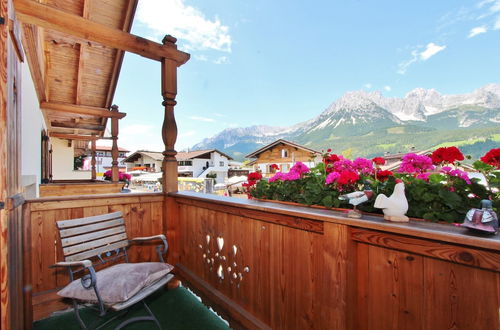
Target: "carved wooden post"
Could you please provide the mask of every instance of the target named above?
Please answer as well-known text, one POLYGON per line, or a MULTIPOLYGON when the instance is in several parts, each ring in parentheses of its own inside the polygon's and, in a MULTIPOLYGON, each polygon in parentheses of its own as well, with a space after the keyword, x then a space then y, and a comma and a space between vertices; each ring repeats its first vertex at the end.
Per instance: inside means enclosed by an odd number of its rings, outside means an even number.
MULTIPOLYGON (((119 180, 118 157, 119 154, 117 141, 118 139, 118 122, 119 118, 114 117, 112 118, 111 119, 111 128, 112 148, 111 152, 112 160, 112 181, 114 182, 118 182, 119 180)), ((116 105, 112 105, 111 107, 111 111, 116 112, 118 112, 118 106, 116 105)))
MULTIPOLYGON (((176 104, 175 98, 177 93, 177 63, 172 60, 163 58, 161 72, 162 76, 162 90, 163 102, 162 104, 165 108, 164 120, 162 128, 162 137, 165 147, 164 156, 162 166, 163 174, 162 181, 164 194, 171 192, 176 192, 178 189, 178 177, 175 144, 177 137, 177 128, 174 113, 174 107, 176 104)), ((173 47, 177 48, 175 44, 177 40, 173 36, 166 35, 162 41, 165 46, 173 47)))
POLYGON ((91 175, 92 180, 95 180, 96 178, 96 139, 92 139, 91 142, 91 175))

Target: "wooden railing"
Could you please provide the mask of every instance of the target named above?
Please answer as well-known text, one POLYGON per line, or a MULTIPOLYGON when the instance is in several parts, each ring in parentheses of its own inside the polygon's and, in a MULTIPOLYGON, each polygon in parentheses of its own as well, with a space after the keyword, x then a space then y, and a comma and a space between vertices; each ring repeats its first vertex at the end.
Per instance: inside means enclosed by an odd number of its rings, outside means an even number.
MULTIPOLYGON (((384 222, 380 217, 366 216, 362 220, 347 219, 341 212, 183 192, 170 194, 166 197, 160 194, 127 194, 49 198, 28 201, 24 207, 24 282, 26 290, 26 324, 66 307, 56 294, 57 289, 69 282, 66 274, 47 267, 62 259, 55 226, 56 220, 95 215, 119 210, 124 212, 129 237, 166 233, 170 242, 169 262, 176 266, 177 275, 235 327, 287 329, 432 329, 452 328, 500 329, 500 237, 478 237, 465 233, 465 229, 452 226, 419 222, 400 224, 384 222)), ((135 261, 155 260, 154 246, 141 246, 130 249, 130 260, 135 261)))
POLYGON ((464 233, 465 229, 447 225, 416 222, 401 224, 384 222, 380 217, 366 216, 360 220, 348 219, 340 212, 187 193, 179 193, 168 196, 169 213, 168 232, 171 243, 170 259, 186 283, 190 286, 233 324, 249 328, 302 329, 500 329, 500 237, 483 238, 464 233))
POLYGON ((65 196, 85 195, 108 194, 119 193, 125 184, 124 182, 116 182, 96 180, 54 180, 56 181, 46 184, 40 184, 39 188, 40 192, 40 197, 65 196))
MULTIPOLYGON (((127 234, 129 238, 165 233, 164 229, 164 196, 160 194, 116 194, 112 195, 59 197, 31 200, 24 205, 23 231, 24 241, 24 281, 26 290, 25 301, 26 310, 25 314, 26 324, 31 324, 31 319, 36 320, 48 316, 51 312, 68 307, 56 294, 57 290, 70 282, 66 271, 48 267, 58 261, 62 261, 63 257, 55 222, 59 220, 84 217, 118 211, 122 211, 126 222, 127 234)), ((153 245, 133 246, 129 251, 129 261, 157 261, 157 256, 153 245)))

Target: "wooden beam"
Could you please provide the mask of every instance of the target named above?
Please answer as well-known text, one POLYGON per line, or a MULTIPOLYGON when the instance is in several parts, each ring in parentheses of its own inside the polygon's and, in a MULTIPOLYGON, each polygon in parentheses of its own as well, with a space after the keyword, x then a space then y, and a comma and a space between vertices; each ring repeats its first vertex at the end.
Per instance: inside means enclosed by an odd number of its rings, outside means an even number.
POLYGON ((99 132, 104 130, 105 126, 101 125, 85 124, 76 123, 68 122, 51 122, 51 127, 54 128, 66 128, 73 129, 86 130, 97 131, 99 132))
POLYGON ((38 99, 41 102, 48 100, 48 94, 45 81, 44 72, 42 69, 42 64, 43 62, 40 58, 40 54, 38 50, 38 37, 36 27, 32 25, 26 24, 22 24, 23 36, 22 40, 24 51, 25 49, 28 64, 29 64, 31 76, 34 84, 38 99))
POLYGON ((82 79, 85 63, 86 49, 86 45, 84 44, 80 44, 80 48, 79 59, 77 77, 76 86, 75 99, 75 103, 78 105, 82 104, 81 103, 81 95, 82 83, 83 77, 82 79))
POLYGON ((63 139, 72 140, 84 140, 89 141, 99 139, 99 137, 92 135, 86 135, 66 134, 52 132, 49 132, 49 136, 51 137, 63 139))
POLYGON ((113 112, 105 108, 92 107, 86 106, 77 105, 66 103, 45 102, 41 102, 40 105, 41 109, 45 110, 49 110, 70 113, 86 115, 101 117, 112 118, 118 118, 120 119, 126 116, 126 113, 117 112, 113 112))
MULTIPOLYGON (((124 50, 117 50, 112 73, 110 81, 110 87, 107 94, 105 106, 109 108, 112 104, 121 68, 124 56, 124 50)), ((131 0, 128 2, 127 11, 122 28, 123 31, 129 32, 132 26, 133 18, 135 14, 138 2, 138 0, 131 0)), ((107 124, 104 121, 103 124, 107 124)))
POLYGON ((37 25, 41 27, 73 35, 80 38, 100 43, 106 46, 134 53, 154 60, 161 61, 166 58, 174 61, 179 66, 189 61, 190 55, 177 49, 176 45, 163 45, 135 35, 89 20, 77 15, 71 14, 47 5, 28 0, 14 0, 14 4, 16 12, 17 18, 23 22, 37 25))

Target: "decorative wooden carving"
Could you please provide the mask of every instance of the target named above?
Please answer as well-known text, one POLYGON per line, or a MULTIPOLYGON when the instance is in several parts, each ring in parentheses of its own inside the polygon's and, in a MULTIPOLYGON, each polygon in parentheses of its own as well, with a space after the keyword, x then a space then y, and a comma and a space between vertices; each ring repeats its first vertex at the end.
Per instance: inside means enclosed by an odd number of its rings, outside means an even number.
MULTIPOLYGON (((163 153, 164 157, 162 165, 163 177, 162 181, 164 194, 177 191, 177 176, 178 178, 175 144, 177 137, 177 126, 175 121, 174 108, 176 104, 175 98, 177 93, 177 63, 173 60, 165 58, 161 60, 162 66, 162 90, 163 102, 162 104, 165 108, 164 120, 162 128, 162 137, 165 147, 163 153)), ((163 38, 163 45, 177 48, 175 44, 177 40, 173 37, 168 35, 163 38)))
POLYGON ((234 244, 230 246, 225 245, 225 241, 223 236, 218 236, 213 240, 211 234, 206 234, 204 243, 197 246, 203 251, 203 262, 206 267, 208 267, 211 272, 215 271, 218 277, 220 282, 226 279, 232 284, 239 288, 244 278, 245 274, 250 272, 250 267, 241 265, 240 262, 244 258, 240 256, 237 257, 239 250, 238 246, 234 244))
MULTIPOLYGON (((111 130, 112 148, 111 152, 112 160, 112 181, 114 182, 118 182, 119 180, 118 157, 119 153, 118 150, 118 146, 117 142, 118 138, 118 118, 114 117, 112 118, 111 119, 111 130)), ((116 105, 112 105, 111 107, 111 111, 117 113, 118 113, 118 108, 120 108, 116 105)))

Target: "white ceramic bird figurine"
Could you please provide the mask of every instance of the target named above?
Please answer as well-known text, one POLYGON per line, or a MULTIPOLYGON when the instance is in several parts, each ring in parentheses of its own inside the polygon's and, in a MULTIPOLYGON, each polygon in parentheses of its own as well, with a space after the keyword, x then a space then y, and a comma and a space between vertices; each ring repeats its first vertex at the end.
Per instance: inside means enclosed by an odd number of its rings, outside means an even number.
POLYGON ((364 187, 364 191, 357 191, 339 196, 338 198, 341 200, 347 200, 349 204, 354 205, 353 210, 350 210, 347 214, 348 217, 357 218, 361 218, 362 214, 358 209, 357 211, 357 205, 361 204, 369 200, 373 196, 373 192, 369 184, 365 183, 364 187))
POLYGON ((409 218, 405 215, 408 210, 408 203, 407 199, 405 195, 405 187, 403 181, 398 178, 392 194, 389 198, 383 194, 379 194, 376 199, 374 205, 375 208, 379 208, 383 210, 385 220, 393 221, 398 222, 408 222, 409 218))

